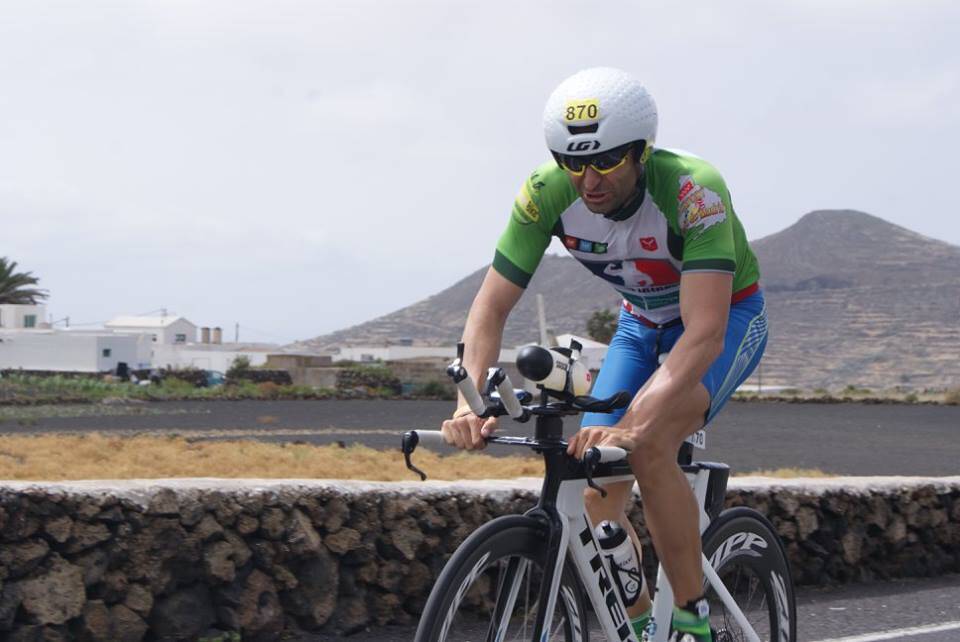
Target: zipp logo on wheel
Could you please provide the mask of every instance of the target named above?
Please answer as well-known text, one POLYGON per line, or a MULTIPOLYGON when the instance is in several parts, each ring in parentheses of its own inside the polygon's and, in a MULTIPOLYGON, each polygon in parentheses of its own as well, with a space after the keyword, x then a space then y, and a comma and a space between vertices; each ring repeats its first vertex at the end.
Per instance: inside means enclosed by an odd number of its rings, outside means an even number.
POLYGON ((744 531, 733 535, 727 539, 719 546, 710 559, 710 563, 714 568, 718 568, 732 555, 738 553, 743 553, 758 557, 762 554, 756 549, 762 550, 768 548, 768 543, 760 536, 752 532, 744 531))

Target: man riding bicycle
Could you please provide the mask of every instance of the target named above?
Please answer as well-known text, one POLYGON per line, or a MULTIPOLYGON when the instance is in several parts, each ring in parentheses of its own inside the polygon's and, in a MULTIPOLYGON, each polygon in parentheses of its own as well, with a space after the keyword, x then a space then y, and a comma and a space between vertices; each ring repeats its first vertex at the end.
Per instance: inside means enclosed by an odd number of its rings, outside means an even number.
MULTIPOLYGON (((712 640, 703 585, 697 503, 676 459, 682 441, 708 423, 758 364, 767 340, 767 321, 757 262, 733 209, 729 192, 717 169, 691 154, 654 147, 657 125, 656 103, 639 81, 625 72, 608 67, 584 70, 563 81, 548 99, 544 113, 545 137, 554 159, 538 167, 522 185, 507 227, 498 243, 494 260, 471 307, 463 335, 466 351, 462 362, 474 381, 481 381, 488 367, 497 361, 506 318, 522 294, 553 236, 560 238, 571 255, 623 295, 618 327, 591 394, 603 398, 625 389, 635 396, 628 408, 609 414, 586 413, 580 432, 570 439, 568 452, 580 458, 590 446, 618 446, 630 451, 630 463, 640 489, 651 538, 674 592, 673 638, 679 642, 700 642, 712 640)), ((477 418, 461 397, 458 409, 441 427, 446 441, 464 449, 482 448, 498 424, 496 418, 477 418)), ((585 502, 594 525, 613 520, 626 529, 639 549, 639 539, 623 513, 632 493, 632 483, 608 484, 606 498, 589 489, 585 502)), ((628 610, 639 638, 650 619, 650 598, 644 585, 628 610)))

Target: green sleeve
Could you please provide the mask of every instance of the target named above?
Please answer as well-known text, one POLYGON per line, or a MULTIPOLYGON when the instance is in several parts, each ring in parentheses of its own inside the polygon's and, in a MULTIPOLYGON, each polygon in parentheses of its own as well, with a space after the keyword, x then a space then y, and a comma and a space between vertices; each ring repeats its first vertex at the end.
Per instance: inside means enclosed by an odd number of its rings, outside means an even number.
POLYGON ((737 266, 734 222, 735 218, 728 189, 718 171, 710 165, 703 161, 688 164, 687 172, 677 177, 677 212, 676 223, 684 239, 683 262, 682 271, 707 271, 735 273, 737 266))
POLYGON ((567 176, 552 160, 536 169, 522 185, 514 204, 509 222, 498 242, 492 267, 500 274, 518 286, 525 288, 529 282, 550 242, 554 229, 561 214, 577 197, 576 193, 567 176))

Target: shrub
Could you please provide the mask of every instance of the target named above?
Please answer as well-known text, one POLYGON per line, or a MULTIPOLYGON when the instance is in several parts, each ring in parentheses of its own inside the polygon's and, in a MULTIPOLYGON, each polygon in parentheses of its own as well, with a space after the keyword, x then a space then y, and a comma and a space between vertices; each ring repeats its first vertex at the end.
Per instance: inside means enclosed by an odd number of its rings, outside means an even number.
POLYGON ((281 389, 279 385, 272 381, 267 381, 256 384, 258 396, 262 398, 275 399, 279 397, 281 389))
POLYGON ((249 357, 244 355, 240 355, 235 357, 225 375, 228 381, 236 381, 245 378, 244 374, 251 370, 252 366, 249 357))
POLYGON ((586 328, 588 335, 591 338, 602 343, 609 344, 617 328, 618 322, 618 317, 615 312, 607 309, 595 311, 587 321, 586 328))
POLYGON ((182 368, 161 369, 159 374, 165 385, 172 381, 179 381, 187 383, 197 388, 206 387, 207 379, 204 370, 193 367, 186 367, 182 368))
POLYGON ((960 405, 960 387, 954 388, 947 391, 944 398, 945 403, 951 405, 960 405))
POLYGON ((451 384, 435 380, 431 380, 422 384, 415 389, 414 396, 436 398, 447 400, 456 400, 456 393, 455 389, 451 384))
POLYGON ((843 394, 868 394, 871 392, 869 388, 858 387, 855 385, 851 384, 846 386, 843 390, 843 394))

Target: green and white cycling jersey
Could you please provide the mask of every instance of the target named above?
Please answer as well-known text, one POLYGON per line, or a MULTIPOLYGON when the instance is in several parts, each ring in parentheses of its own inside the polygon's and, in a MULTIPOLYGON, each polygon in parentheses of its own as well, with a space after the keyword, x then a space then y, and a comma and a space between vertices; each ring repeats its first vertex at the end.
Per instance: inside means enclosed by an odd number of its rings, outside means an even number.
POLYGON ((538 167, 521 187, 506 230, 499 239, 493 264, 496 271, 520 287, 526 287, 553 236, 560 238, 571 255, 596 275, 610 283, 632 307, 632 311, 654 323, 666 323, 679 317, 679 289, 681 272, 720 272, 734 274, 733 293, 754 289, 759 279, 758 263, 747 242, 742 225, 734 213, 729 192, 716 168, 691 154, 656 148, 648 157, 642 179, 644 193, 639 208, 617 220, 591 212, 581 200, 567 174, 552 160, 538 167))

